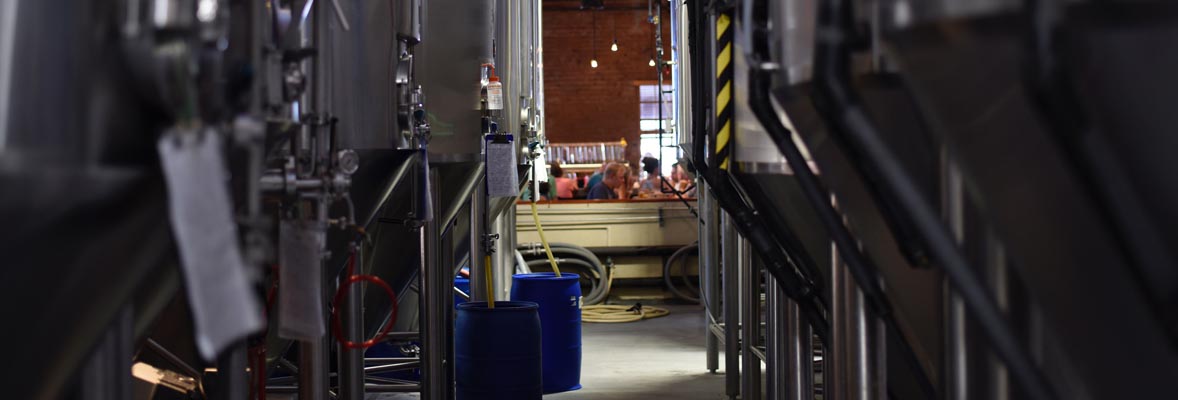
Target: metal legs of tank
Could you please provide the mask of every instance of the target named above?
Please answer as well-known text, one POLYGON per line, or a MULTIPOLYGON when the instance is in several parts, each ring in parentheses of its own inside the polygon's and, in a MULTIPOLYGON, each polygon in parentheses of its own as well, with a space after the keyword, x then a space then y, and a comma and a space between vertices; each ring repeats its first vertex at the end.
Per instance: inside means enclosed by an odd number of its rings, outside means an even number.
POLYGON ((487 239, 483 228, 487 210, 486 194, 485 185, 479 184, 471 192, 467 200, 469 204, 467 209, 469 213, 469 262, 470 294, 472 301, 487 301, 489 297, 486 282, 486 276, 487 270, 484 266, 485 262, 486 250, 485 244, 487 239))
POLYGON ((493 265, 492 270, 494 285, 496 291, 495 298, 501 300, 508 299, 511 289, 512 277, 515 272, 517 262, 514 250, 517 244, 516 231, 516 208, 514 203, 502 212, 492 225, 493 234, 498 236, 496 251, 492 258, 493 265))
MULTIPOLYGON (((422 376, 422 398, 428 400, 445 400, 452 397, 452 366, 449 362, 453 304, 451 263, 447 262, 450 257, 443 255, 452 252, 452 247, 441 244, 442 221, 435 217, 422 228, 421 245, 422 270, 420 274, 421 308, 422 376)), ((437 173, 430 173, 431 187, 437 187, 437 173)), ((435 202, 434 209, 439 209, 440 205, 435 202)))
POLYGON ((761 331, 760 314, 761 293, 760 284, 762 273, 758 263, 752 253, 751 245, 748 240, 740 238, 738 251, 740 279, 740 354, 742 367, 740 376, 741 380, 741 400, 759 400, 761 393, 761 364, 763 356, 757 346, 760 340, 761 331))
POLYGON ((765 281, 765 302, 764 306, 765 330, 765 391, 767 399, 784 399, 786 393, 784 384, 788 371, 788 347, 787 327, 785 323, 785 316, 789 303, 773 278, 769 276, 765 281))
MULTIPOLYGON (((813 400, 815 396, 814 363, 814 350, 812 340, 812 332, 807 322, 801 313, 801 308, 794 302, 786 299, 784 307, 785 334, 783 336, 785 348, 783 352, 785 361, 784 382, 785 396, 771 397, 773 399, 783 398, 789 400, 813 400)), ((778 304, 784 303, 780 300, 785 297, 778 287, 777 292, 778 304)))
MULTIPOLYGON (((338 353, 339 389, 339 398, 345 400, 363 400, 365 396, 365 390, 364 349, 349 349, 341 344, 337 344, 338 353)), ((340 317, 344 338, 350 342, 359 343, 365 341, 363 324, 362 309, 363 291, 353 286, 347 293, 341 306, 344 311, 340 317)), ((354 256, 353 267, 357 274, 363 273, 363 246, 357 246, 354 256)))
POLYGON ((765 330, 766 398, 774 400, 814 400, 812 333, 798 306, 786 296, 776 281, 772 279, 765 279, 765 302, 765 330))
POLYGON ((739 335, 740 323, 739 317, 740 311, 739 304, 740 292, 739 278, 739 256, 738 252, 739 240, 737 232, 729 217, 725 213, 721 218, 723 230, 722 238, 723 274, 722 278, 723 290, 723 307, 725 358, 726 392, 730 399, 737 399, 740 393, 740 339, 739 335))
POLYGON ((832 343, 828 346, 831 350, 824 359, 823 378, 824 398, 855 400, 881 400, 886 398, 886 376, 884 331, 882 322, 870 315, 863 295, 832 245, 831 314, 832 328, 832 343))
MULTIPOLYGON (((327 400, 330 382, 329 375, 330 352, 329 335, 325 335, 313 341, 298 341, 299 352, 298 385, 299 399, 314 400, 327 400)), ((320 265, 320 280, 326 269, 320 265)), ((324 293, 319 300, 326 299, 328 294, 324 293)), ((325 291, 330 286, 322 285, 325 291)))
MULTIPOLYGON (((721 317, 720 262, 720 227, 721 223, 717 206, 705 187, 701 187, 698 191, 698 203, 701 220, 699 231, 699 264, 701 281, 700 286, 705 309, 706 335, 705 339, 706 353, 706 368, 714 374, 719 368, 719 355, 720 337, 723 331, 717 322, 721 317)), ((698 184, 703 185, 701 179, 698 184)))

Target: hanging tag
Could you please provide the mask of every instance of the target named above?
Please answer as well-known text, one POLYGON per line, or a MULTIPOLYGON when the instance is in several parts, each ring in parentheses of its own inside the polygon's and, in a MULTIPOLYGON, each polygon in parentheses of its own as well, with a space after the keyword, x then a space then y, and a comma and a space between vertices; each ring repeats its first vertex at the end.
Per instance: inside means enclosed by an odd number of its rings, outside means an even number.
POLYGON ((171 225, 179 251, 187 294, 193 316, 197 349, 206 361, 212 361, 228 346, 263 328, 259 304, 250 288, 242 258, 227 185, 226 165, 222 152, 222 137, 211 128, 200 131, 172 129, 159 140, 158 149, 167 184, 171 225))
POLYGON ((516 158, 516 148, 514 144, 512 135, 486 135, 486 174, 488 197, 514 197, 518 195, 519 188, 516 158))
POLYGON ((321 267, 321 250, 324 246, 325 229, 316 222, 308 221, 284 221, 280 224, 279 245, 278 335, 282 338, 306 341, 316 341, 325 334, 325 316, 323 300, 323 271, 321 267))

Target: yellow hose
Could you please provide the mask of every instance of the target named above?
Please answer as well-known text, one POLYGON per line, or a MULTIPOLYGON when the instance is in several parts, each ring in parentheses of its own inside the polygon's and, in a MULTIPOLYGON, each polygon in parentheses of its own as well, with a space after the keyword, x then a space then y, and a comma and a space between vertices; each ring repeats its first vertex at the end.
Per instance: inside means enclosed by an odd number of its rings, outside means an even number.
POLYGON ((488 304, 488 308, 494 309, 495 297, 493 287, 493 281, 491 267, 491 256, 486 254, 484 268, 485 284, 487 292, 488 304))
POLYGON ((545 250, 551 267, 558 278, 562 275, 548 243, 546 239, 539 219, 537 206, 534 200, 531 203, 531 208, 532 214, 536 228, 542 244, 545 250))

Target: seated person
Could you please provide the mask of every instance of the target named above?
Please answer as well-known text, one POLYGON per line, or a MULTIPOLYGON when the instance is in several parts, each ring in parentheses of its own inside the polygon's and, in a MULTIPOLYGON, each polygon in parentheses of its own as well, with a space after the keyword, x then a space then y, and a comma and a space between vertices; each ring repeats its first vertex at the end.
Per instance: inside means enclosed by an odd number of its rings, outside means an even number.
POLYGON ((675 191, 679 192, 685 197, 695 197, 696 193, 696 189, 694 186, 694 176, 687 168, 687 160, 682 160, 674 164, 672 175, 671 176, 675 191))
POLYGON ((589 189, 587 199, 591 200, 614 199, 619 199, 618 191, 621 189, 628 189, 628 182, 629 172, 627 167, 623 165, 615 163, 610 163, 605 167, 601 181, 589 189))
POLYGON ((642 159, 643 166, 643 170, 648 174, 647 178, 642 180, 639 187, 639 197, 659 197, 663 195, 664 191, 672 190, 672 186, 668 185, 663 179, 660 168, 660 163, 658 159, 651 157, 646 157, 642 159))
POLYGON ((553 162, 551 165, 550 171, 553 178, 549 181, 555 182, 555 199, 571 199, 575 197, 575 193, 577 190, 577 185, 576 181, 565 176, 559 162, 553 162))
POLYGON ((587 197, 588 191, 601 182, 601 179, 607 166, 613 162, 606 162, 601 165, 599 169, 592 174, 588 179, 584 186, 581 187, 577 196, 578 197, 587 197))

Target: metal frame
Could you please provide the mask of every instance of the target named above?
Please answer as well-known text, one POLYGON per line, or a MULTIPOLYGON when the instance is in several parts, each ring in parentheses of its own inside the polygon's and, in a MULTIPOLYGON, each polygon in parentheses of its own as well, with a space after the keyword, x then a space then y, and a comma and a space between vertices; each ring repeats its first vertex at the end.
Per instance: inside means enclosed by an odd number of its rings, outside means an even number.
POLYGON ((732 220, 727 213, 723 213, 721 219, 723 227, 721 252, 723 257, 723 274, 721 278, 723 286, 723 324, 725 356, 726 392, 731 399, 736 399, 740 394, 741 383, 740 378, 742 372, 739 357, 741 351, 739 337, 740 322, 739 317, 740 313, 739 256, 739 238, 732 220))

